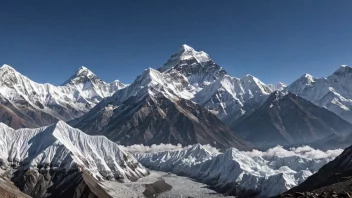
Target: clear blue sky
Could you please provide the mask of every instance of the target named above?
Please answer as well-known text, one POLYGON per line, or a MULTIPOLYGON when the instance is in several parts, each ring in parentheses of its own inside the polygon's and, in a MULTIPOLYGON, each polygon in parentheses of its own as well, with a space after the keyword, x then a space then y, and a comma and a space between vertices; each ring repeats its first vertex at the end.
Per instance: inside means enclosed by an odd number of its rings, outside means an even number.
POLYGON ((7 63, 37 82, 62 83, 82 65, 86 66, 104 80, 109 82, 117 78, 129 84, 147 67, 158 68, 184 43, 193 47, 197 50, 205 50, 220 65, 224 67, 232 76, 241 77, 249 73, 268 83, 283 82, 288 84, 306 72, 318 77, 329 75, 342 64, 352 64, 352 0, 245 0, 241 1, 235 0, 128 0, 124 1, 68 0, 53 1, 45 0, 0 0, 0 64, 7 63))

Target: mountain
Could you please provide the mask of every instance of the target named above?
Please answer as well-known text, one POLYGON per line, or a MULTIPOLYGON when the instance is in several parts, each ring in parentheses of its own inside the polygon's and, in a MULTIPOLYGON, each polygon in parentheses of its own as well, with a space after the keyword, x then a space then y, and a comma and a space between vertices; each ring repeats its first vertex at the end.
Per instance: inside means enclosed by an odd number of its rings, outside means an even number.
POLYGON ((76 91, 77 89, 78 94, 85 98, 87 98, 90 102, 94 103, 98 103, 100 101, 104 98, 110 96, 118 90, 126 87, 127 85, 124 84, 117 80, 112 82, 109 84, 105 82, 100 79, 92 72, 85 67, 84 68, 83 66, 78 69, 76 73, 72 76, 65 82, 64 82, 62 86, 66 86, 73 87, 76 91))
POLYGON ((331 75, 327 77, 320 78, 316 78, 308 74, 305 74, 295 81, 284 90, 295 94, 305 99, 310 101, 319 106, 328 109, 347 121, 352 123, 352 114, 351 110, 352 104, 352 68, 348 66, 343 65, 331 75))
POLYGON ((203 107, 189 100, 185 99, 190 93, 185 89, 189 84, 187 79, 181 74, 177 73, 167 74, 150 68, 146 70, 129 86, 116 92, 113 96, 105 99, 83 116, 69 123, 73 126, 79 128, 89 134, 94 134, 103 135, 116 142, 123 145, 143 144, 146 145, 165 143, 188 145, 197 143, 208 144, 221 148, 232 146, 241 149, 249 149, 248 145, 239 138, 224 124, 214 115, 203 107))
POLYGON ((288 86, 283 83, 280 82, 276 84, 267 84, 268 87, 273 91, 282 91, 288 86))
POLYGON ((183 45, 179 51, 171 56, 167 62, 162 67, 157 70, 161 72, 172 75, 181 74, 187 78, 189 85, 184 88, 189 93, 186 98, 191 100, 203 106, 209 110, 225 123, 230 123, 234 121, 239 117, 255 108, 258 108, 260 105, 272 91, 269 86, 266 85, 252 75, 247 75, 242 78, 231 77, 226 71, 212 60, 208 54, 202 51, 197 51, 187 45, 183 45))
POLYGON ((272 92, 269 87, 253 76, 247 75, 242 78, 237 78, 226 75, 209 85, 204 87, 201 91, 198 92, 192 100, 197 103, 203 106, 218 116, 223 121, 227 119, 230 121, 234 121, 248 111, 250 111, 255 108, 263 102, 268 96, 272 92))
MULTIPOLYGON (((340 135, 351 134, 352 129, 352 125, 335 114, 304 99, 291 93, 285 94, 277 91, 272 93, 263 105, 249 116, 238 119, 231 127, 235 131, 246 140, 253 143, 254 145, 265 148, 277 145, 290 146, 294 145, 309 144, 325 138, 333 134, 340 135)), ((319 147, 325 145, 315 145, 319 147)))
POLYGON ((133 156, 120 149, 119 146, 102 136, 90 136, 77 129, 72 128, 60 120, 59 122, 51 126, 33 129, 23 129, 15 130, 0 122, 0 161, 2 177, 10 179, 23 192, 35 198, 40 197, 72 197, 76 198, 101 197, 113 197, 108 195, 112 191, 105 188, 111 184, 119 185, 122 182, 131 182, 148 175, 148 171, 141 165, 136 160, 133 156))
MULTIPOLYGON (((49 125, 60 120, 67 121, 83 115, 103 98, 110 95, 121 87, 119 83, 114 82, 110 85, 105 83, 99 79, 90 71, 86 68, 82 67, 68 80, 64 86, 54 86, 50 84, 40 84, 35 82, 24 76, 8 65, 3 65, 0 69, 0 116, 0 121, 16 129, 21 128, 28 127, 32 128, 49 125)), ((126 86, 121 84, 122 87, 126 86)))
POLYGON ((189 83, 197 89, 205 86, 213 82, 217 79, 223 77, 227 72, 213 61, 208 54, 202 51, 199 52, 194 50, 193 48, 187 45, 182 45, 181 49, 177 53, 173 54, 165 64, 160 68, 158 70, 163 73, 168 73, 170 74, 175 72, 180 73, 188 78, 189 83))
POLYGON ((348 197, 352 194, 352 190, 351 186, 352 182, 352 147, 347 147, 342 154, 337 157, 332 161, 320 168, 318 172, 307 178, 308 179, 296 187, 291 189, 279 197, 293 197, 294 194, 299 194, 302 196, 306 196, 309 194, 315 197, 348 197))
MULTIPOLYGON (((179 150, 150 153, 135 153, 134 155, 139 162, 145 166, 156 170, 175 173, 175 174, 187 176, 206 184, 220 192, 241 197, 270 197, 286 191, 304 181, 306 178, 314 173, 322 166, 332 159, 328 157, 325 158, 313 159, 298 155, 268 156, 250 156, 249 152, 243 152, 233 148, 229 148, 223 153, 213 153, 200 144, 196 144, 179 150)), ((289 152, 285 150, 278 148, 280 151, 289 152)), ((259 151, 251 153, 258 153, 259 151)))

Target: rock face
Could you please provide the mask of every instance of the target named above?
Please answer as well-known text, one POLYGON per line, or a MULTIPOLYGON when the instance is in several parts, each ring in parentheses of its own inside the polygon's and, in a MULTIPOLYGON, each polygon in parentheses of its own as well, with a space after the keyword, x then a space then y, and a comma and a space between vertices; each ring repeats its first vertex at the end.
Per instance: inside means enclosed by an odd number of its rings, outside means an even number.
MULTIPOLYGON (((137 153, 133 155, 145 166, 153 169, 187 176, 207 184, 221 192, 241 197, 268 197, 277 195, 299 184, 315 172, 323 165, 333 158, 327 158, 313 159, 296 154, 279 156, 271 156, 267 155, 259 156, 252 156, 246 152, 242 152, 234 148, 230 148, 224 153, 212 153, 204 147, 198 144, 180 150, 141 154, 137 153)), ((281 148, 276 148, 283 153, 288 152, 281 148)))
POLYGON ((188 85, 188 81, 180 74, 176 75, 164 74, 152 69, 148 69, 141 75, 128 87, 118 91, 111 97, 105 99, 84 116, 71 122, 70 124, 90 134, 96 134, 103 135, 116 142, 123 145, 142 144, 149 145, 154 144, 167 143, 188 145, 197 143, 208 144, 221 148, 232 146, 241 149, 247 149, 250 147, 239 138, 224 124, 214 115, 203 107, 189 100, 183 98, 189 94, 183 88, 188 85))
POLYGON ((352 93, 351 88, 352 80, 352 68, 348 66, 343 65, 331 75, 327 77, 321 78, 316 78, 308 74, 304 75, 298 79, 286 88, 286 91, 293 93, 321 107, 323 107, 333 112, 342 118, 351 123, 352 123, 352 113, 351 109, 352 105, 352 93))
POLYGON ((246 140, 259 147, 266 148, 278 145, 288 146, 309 144, 313 144, 317 147, 326 148, 324 144, 319 144, 319 140, 322 140, 334 134, 339 136, 342 135, 351 134, 352 129, 352 125, 335 114, 323 108, 317 106, 310 102, 291 93, 285 94, 278 92, 274 92, 261 107, 248 116, 244 116, 231 125, 231 128, 246 140))
POLYGON ((189 83, 184 89, 187 90, 188 94, 184 95, 185 99, 189 99, 203 106, 209 110, 225 123, 230 123, 234 121, 245 113, 259 107, 260 105, 272 91, 269 86, 266 85, 252 75, 247 75, 242 78, 231 77, 226 71, 212 60, 208 54, 202 51, 196 51, 189 46, 183 45, 179 51, 171 56, 169 60, 160 68, 158 69, 160 72, 172 75, 184 75, 189 83))
POLYGON ((0 68, 0 116, 0 121, 16 129, 21 128, 28 127, 32 128, 49 125, 61 120, 67 121, 83 115, 104 97, 109 96, 117 90, 125 86, 116 82, 108 84, 100 80, 90 71, 86 68, 82 67, 62 86, 55 86, 48 84, 40 84, 32 81, 18 72, 8 65, 5 65, 0 68))
POLYGON ((351 197, 352 193, 352 170, 351 166, 352 160, 352 147, 347 147, 342 154, 337 157, 332 161, 328 163, 324 166, 316 173, 309 177, 307 180, 296 187, 283 194, 281 197, 293 197, 295 194, 300 193, 305 195, 312 194, 316 197, 320 196, 321 197, 351 197))
POLYGON ((6 178, 10 178, 21 191, 35 198, 44 197, 90 197, 94 194, 97 197, 104 197, 99 194, 109 194, 99 185, 98 181, 102 183, 107 181, 120 183, 118 182, 134 181, 148 174, 148 171, 141 165, 136 160, 132 155, 121 150, 116 144, 101 136, 89 136, 77 129, 74 129, 61 121, 51 126, 34 129, 24 129, 14 130, 3 124, 0 125, 0 151, 1 169, 6 178))
POLYGON ((223 68, 218 65, 210 58, 208 54, 202 51, 199 52, 194 50, 193 48, 187 45, 182 45, 181 49, 177 53, 173 54, 167 62, 160 68, 158 70, 163 73, 180 73, 188 78, 188 80, 192 86, 195 86, 195 88, 201 88, 213 82, 217 79, 223 77, 227 72, 223 68))

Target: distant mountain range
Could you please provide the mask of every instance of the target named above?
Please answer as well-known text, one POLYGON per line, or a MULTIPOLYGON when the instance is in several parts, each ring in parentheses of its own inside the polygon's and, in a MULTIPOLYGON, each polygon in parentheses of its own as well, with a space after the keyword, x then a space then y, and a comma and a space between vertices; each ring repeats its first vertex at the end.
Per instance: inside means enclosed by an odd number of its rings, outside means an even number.
POLYGON ((251 74, 241 78, 231 77, 226 70, 214 62, 206 52, 194 50, 191 46, 182 45, 180 50, 175 53, 158 69, 147 69, 129 86, 117 80, 111 83, 106 83, 85 67, 81 68, 60 86, 35 83, 6 64, 0 68, 0 121, 14 128, 31 128, 49 125, 61 120, 66 121, 88 133, 104 135, 117 143, 126 145, 137 144, 181 143, 185 145, 198 143, 209 144, 223 148, 230 146, 245 149, 252 147, 264 148, 278 144, 289 146, 294 145, 309 144, 320 147, 319 142, 334 145, 345 142, 350 136, 352 95, 351 82, 352 69, 347 66, 342 66, 330 76, 318 79, 306 74, 287 86, 282 83, 272 84, 265 84, 251 74))
POLYGON ((79 117, 83 115, 105 97, 112 95, 116 91, 127 86, 117 81, 108 84, 99 79, 96 75, 83 66, 67 81, 61 86, 56 86, 49 84, 40 84, 35 82, 24 76, 8 65, 3 65, 0 69, 0 121, 16 129, 28 127, 32 128, 49 125, 55 123, 59 120, 67 121, 79 117))

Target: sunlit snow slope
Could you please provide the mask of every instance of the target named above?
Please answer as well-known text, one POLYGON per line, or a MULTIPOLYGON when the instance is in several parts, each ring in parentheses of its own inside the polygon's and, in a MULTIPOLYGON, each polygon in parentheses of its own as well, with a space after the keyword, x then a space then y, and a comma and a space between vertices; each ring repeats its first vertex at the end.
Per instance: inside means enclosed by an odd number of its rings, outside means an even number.
POLYGON ((24 192, 35 197, 50 197, 49 195, 53 193, 57 196, 61 193, 68 193, 73 188, 81 182, 82 178, 82 171, 88 174, 93 180, 100 181, 114 181, 125 182, 134 181, 148 174, 148 171, 131 155, 120 149, 118 145, 112 142, 105 137, 101 136, 90 136, 77 129, 72 128, 60 120, 58 123, 51 126, 34 129, 24 129, 14 130, 1 123, 0 126, 0 150, 1 172, 6 172, 5 175, 13 180, 16 185, 24 192))
POLYGON ((67 121, 83 115, 103 98, 111 95, 117 90, 127 86, 117 81, 108 84, 102 81, 93 73, 83 66, 66 82, 61 86, 56 86, 49 84, 40 84, 33 81, 18 72, 13 68, 7 65, 3 65, 0 69, 0 121, 14 128, 33 128, 50 125, 60 120, 67 121))

